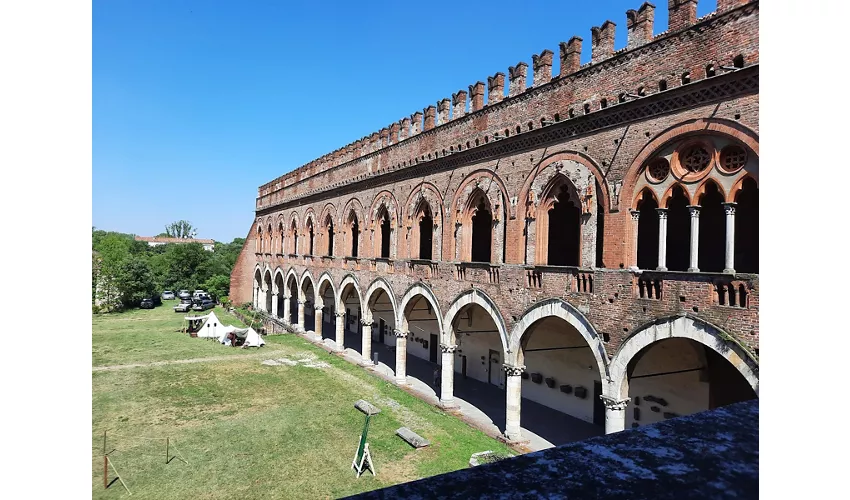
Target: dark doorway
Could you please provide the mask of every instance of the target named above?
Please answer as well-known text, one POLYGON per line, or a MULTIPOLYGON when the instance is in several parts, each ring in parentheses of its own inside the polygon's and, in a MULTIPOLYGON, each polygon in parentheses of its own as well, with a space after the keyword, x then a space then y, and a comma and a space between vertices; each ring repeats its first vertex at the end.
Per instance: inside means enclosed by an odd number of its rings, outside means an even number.
POLYGON ((736 195, 735 234, 735 268, 738 272, 747 273, 758 273, 759 263, 759 211, 758 188, 754 179, 748 178, 743 181, 742 190, 736 195))
POLYGON ((707 365, 709 384, 709 410, 735 403, 753 399, 757 396, 750 385, 737 369, 728 361, 711 348, 704 347, 707 365))
POLYGON ((604 427, 605 419, 605 405, 601 398, 602 392, 602 385, 600 381, 594 381, 594 392, 593 399, 594 403, 593 412, 593 422, 595 425, 604 427))
POLYGON ((298 245, 298 234, 293 225, 293 253, 297 255, 299 250, 298 245))
POLYGON ((499 351, 494 350, 490 349, 488 357, 488 383, 498 386, 500 385, 500 372, 499 351))
POLYGON ((461 372, 463 379, 467 379, 467 356, 463 355, 461 357, 462 364, 462 368, 461 372))
POLYGON ((327 227, 327 235, 328 243, 327 252, 327 256, 333 256, 334 240, 334 229, 332 221, 329 221, 327 227))
POLYGON ((312 224, 309 224, 308 228, 309 242, 308 255, 312 256, 314 251, 314 232, 312 224))
POLYGON ((580 249, 580 210, 569 198, 568 186, 562 185, 557 193, 557 200, 552 208, 548 212, 548 252, 547 261, 548 265, 567 266, 578 266, 580 249))
POLYGON ((658 262, 658 242, 659 220, 657 209, 658 205, 654 198, 648 191, 644 191, 642 199, 638 202, 639 218, 638 225, 637 260, 637 264, 640 269, 652 270, 657 268, 658 262))
POLYGON ((429 361, 433 363, 437 363, 438 357, 438 336, 435 334, 430 334, 429 349, 430 347, 429 357, 429 361))
POLYGON ((679 185, 673 188, 673 195, 668 201, 667 246, 666 250, 667 258, 667 269, 677 271, 688 271, 690 255, 690 213, 688 207, 688 201, 683 190, 679 185))
POLYGON ((723 205, 724 199, 714 182, 707 182, 705 193, 700 198, 699 203, 701 207, 700 212, 699 243, 699 253, 698 257, 700 270, 704 272, 722 272, 725 265, 725 211, 723 205))
POLYGON ((386 325, 384 320, 380 318, 379 323, 378 342, 383 344, 386 330, 386 325))
POLYGON ((426 214, 421 218, 419 225, 420 246, 419 251, 419 259, 432 260, 433 227, 433 220, 429 211, 426 210, 426 214))
POLYGON ((290 324, 294 325, 297 323, 298 317, 297 290, 291 289, 290 294, 291 294, 290 299, 290 324))
POLYGON ((481 201, 478 206, 476 214, 472 218, 472 229, 471 262, 490 262, 492 237, 492 216, 481 201))
POLYGON ((390 254, 390 223, 388 215, 385 210, 383 215, 380 228, 381 228, 381 251, 380 258, 389 258, 390 254))
POLYGON ((352 242, 351 251, 351 257, 358 257, 359 232, 359 226, 358 221, 356 216, 355 216, 352 223, 351 232, 351 244, 352 242))

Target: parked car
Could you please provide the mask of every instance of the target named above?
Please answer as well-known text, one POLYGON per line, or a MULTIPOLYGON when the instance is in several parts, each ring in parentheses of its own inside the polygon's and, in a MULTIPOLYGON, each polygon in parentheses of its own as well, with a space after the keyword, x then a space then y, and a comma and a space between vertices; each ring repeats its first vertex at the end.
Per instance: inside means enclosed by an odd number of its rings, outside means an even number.
POLYGON ((176 306, 174 306, 174 311, 179 313, 180 312, 188 312, 192 307, 192 303, 190 302, 185 301, 181 301, 181 303, 176 306))
POLYGON ((165 300, 173 300, 175 299, 175 295, 173 291, 165 290, 167 291, 163 291, 162 295, 162 299, 165 300))
POLYGON ((187 290, 181 290, 178 295, 178 297, 182 300, 189 300, 193 297, 192 296, 187 290))
POLYGON ((202 311, 214 308, 215 304, 210 300, 204 299, 202 300, 196 301, 192 308, 193 310, 198 311, 202 311))
POLYGON ((141 300, 139 307, 143 309, 152 309, 155 307, 154 304, 154 300, 151 298, 146 298, 141 300))

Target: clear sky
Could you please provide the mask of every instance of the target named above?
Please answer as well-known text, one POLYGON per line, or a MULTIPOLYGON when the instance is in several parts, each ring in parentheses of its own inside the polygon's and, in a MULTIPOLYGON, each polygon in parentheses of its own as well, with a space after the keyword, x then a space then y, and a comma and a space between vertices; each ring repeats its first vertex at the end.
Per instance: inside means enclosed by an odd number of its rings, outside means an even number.
MULTIPOLYGON (((554 52, 557 73, 558 43, 576 35, 583 38, 582 63, 590 61, 591 28, 611 19, 616 25, 616 50, 626 45, 626 10, 640 8, 638 0, 486 2, 329 2, 145 0, 95 0, 93 4, 92 77, 93 225, 98 228, 151 236, 163 232, 167 223, 186 218, 198 228, 198 237, 228 242, 247 233, 253 218, 257 187, 324 154, 370 134, 451 94, 521 61, 531 65, 531 55, 548 48, 554 52)), ((667 30, 667 1, 656 1, 655 34, 667 30)), ((698 6, 698 17, 713 11, 717 2, 702 0, 698 6)))

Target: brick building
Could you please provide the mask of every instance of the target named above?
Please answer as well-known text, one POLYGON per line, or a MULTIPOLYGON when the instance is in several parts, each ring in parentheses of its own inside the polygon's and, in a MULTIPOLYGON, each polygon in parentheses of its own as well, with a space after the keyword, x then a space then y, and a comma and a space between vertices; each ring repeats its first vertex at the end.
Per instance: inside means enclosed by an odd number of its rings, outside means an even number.
POLYGON ((399 384, 409 384, 413 366, 441 365, 440 403, 455 406, 455 388, 476 386, 475 394, 494 393, 501 404, 485 412, 509 440, 522 440, 533 434, 558 444, 552 427, 581 427, 612 432, 757 397, 759 336, 758 223, 759 2, 718 0, 717 11, 697 20, 695 0, 668 0, 669 24, 666 32, 653 36, 654 5, 647 3, 626 13, 627 47, 615 50, 613 21, 591 28, 591 63, 579 64, 584 40, 574 35, 556 54, 548 49, 532 56, 533 79, 524 61, 477 83, 260 187, 253 224, 231 277, 231 299, 252 304, 300 330, 313 331, 340 350, 354 349, 366 363, 379 350, 399 384), (545 408, 547 419, 523 420, 526 408, 545 408))

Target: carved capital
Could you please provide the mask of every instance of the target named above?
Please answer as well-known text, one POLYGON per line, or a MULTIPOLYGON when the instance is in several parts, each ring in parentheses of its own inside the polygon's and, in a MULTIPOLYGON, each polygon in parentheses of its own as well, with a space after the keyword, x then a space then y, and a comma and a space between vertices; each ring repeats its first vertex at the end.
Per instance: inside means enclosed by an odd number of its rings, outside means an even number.
POLYGON ((298 305, 302 305, 306 304, 306 300, 300 299, 297 301, 298 305))
POLYGON ((735 208, 737 204, 736 202, 725 202, 727 203, 722 203, 726 215, 733 215, 734 217, 736 209, 735 208))
POLYGON ((407 338, 409 334, 409 332, 403 331, 399 329, 394 329, 393 332, 396 337, 401 339, 402 338, 407 338))
POLYGON ((656 210, 658 214, 660 220, 666 220, 668 215, 668 209, 666 208, 656 208, 656 210))
POLYGON ((601 395, 600 398, 603 402, 607 410, 618 411, 624 411, 631 399, 624 399, 622 400, 618 399, 614 399, 604 395, 601 395))
POLYGON ((701 206, 699 205, 689 205, 686 207, 690 210, 689 211, 691 218, 699 218, 701 206))
POLYGON ((636 210, 630 210, 631 217, 633 221, 638 222, 640 218, 640 211, 636 210))
POLYGON ((361 318, 360 321, 361 325, 364 326, 372 326, 373 322, 372 320, 368 320, 361 318))
POLYGON ((503 368, 507 376, 512 377, 521 376, 524 371, 525 373, 526 367, 524 366, 517 366, 505 364, 503 368))
POLYGON ((315 304, 314 305, 314 309, 315 311, 319 311, 323 310, 324 306, 323 305, 315 304))
POLYGON ((344 317, 346 313, 345 312, 341 312, 337 311, 339 312, 335 312, 335 316, 338 318, 344 318, 344 317))
POLYGON ((442 353, 453 353, 457 350, 457 345, 448 345, 440 343, 440 349, 442 353))

